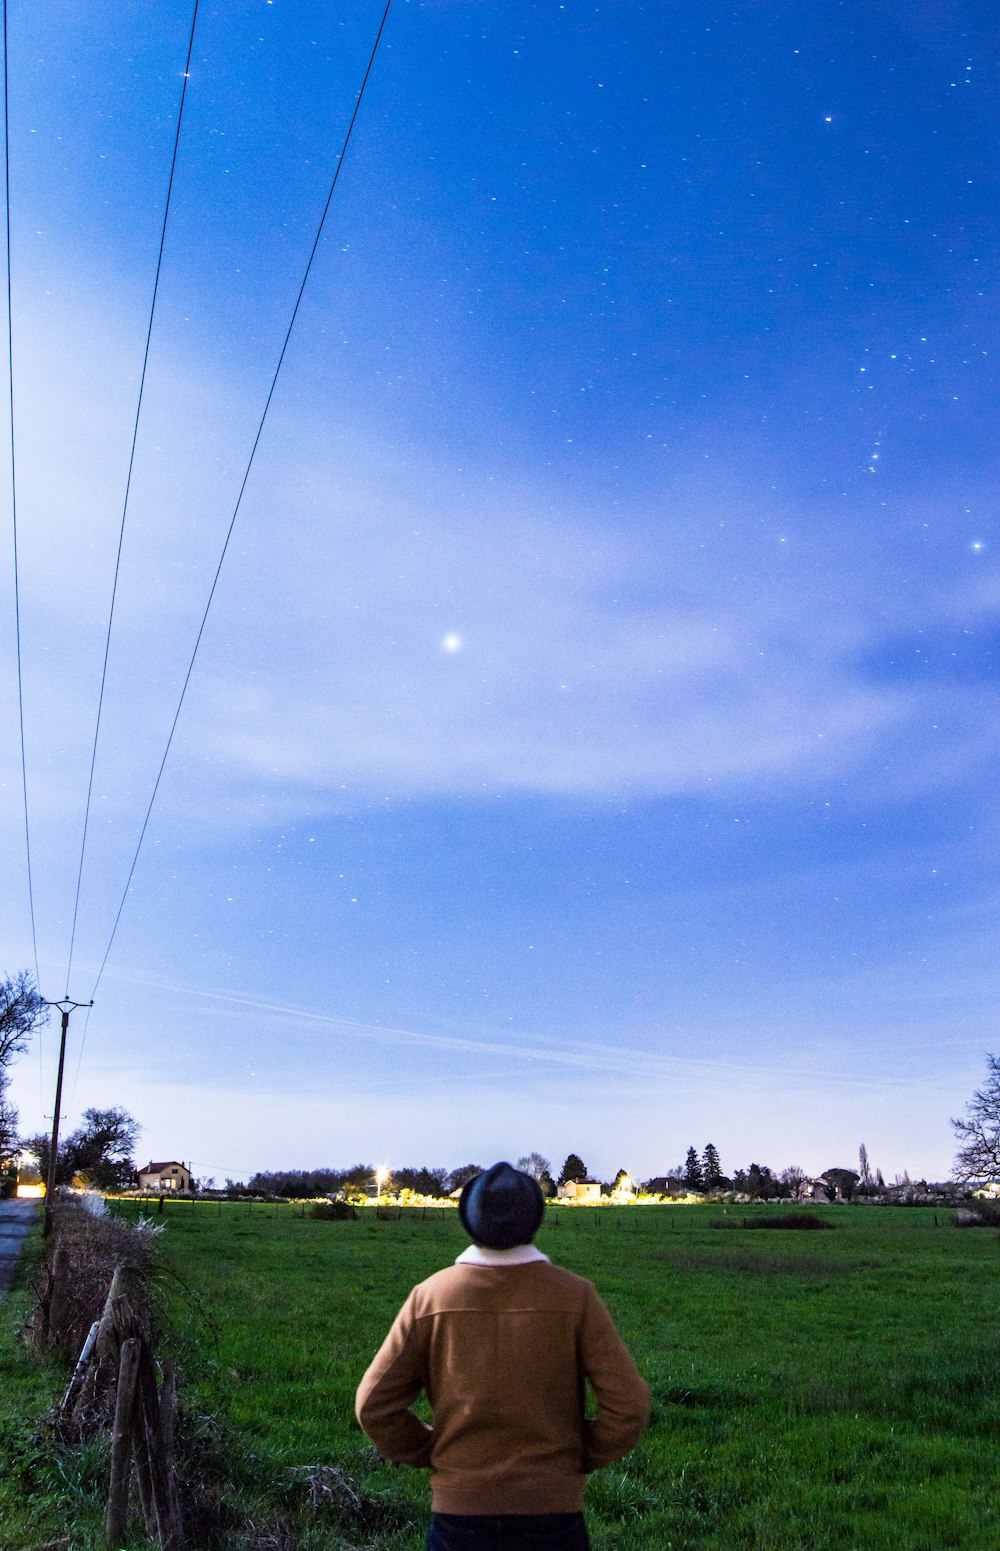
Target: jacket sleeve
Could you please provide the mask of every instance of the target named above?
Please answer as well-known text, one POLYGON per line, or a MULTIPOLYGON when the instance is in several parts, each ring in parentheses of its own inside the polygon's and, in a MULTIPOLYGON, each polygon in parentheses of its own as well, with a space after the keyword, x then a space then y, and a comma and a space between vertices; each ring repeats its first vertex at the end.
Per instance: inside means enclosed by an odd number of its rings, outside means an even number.
POLYGON ((359 1424, 381 1453, 393 1462, 421 1466, 429 1465, 433 1438, 432 1429, 419 1419, 410 1408, 423 1387, 423 1368, 412 1292, 399 1313, 381 1347, 362 1379, 357 1392, 355 1409, 359 1424))
POLYGON ((585 1306, 581 1338, 581 1353, 584 1371, 597 1401, 597 1416, 585 1422, 585 1446, 584 1469, 591 1472, 627 1454, 639 1440, 648 1420, 650 1408, 650 1392, 616 1330, 610 1315, 595 1290, 591 1289, 585 1306))

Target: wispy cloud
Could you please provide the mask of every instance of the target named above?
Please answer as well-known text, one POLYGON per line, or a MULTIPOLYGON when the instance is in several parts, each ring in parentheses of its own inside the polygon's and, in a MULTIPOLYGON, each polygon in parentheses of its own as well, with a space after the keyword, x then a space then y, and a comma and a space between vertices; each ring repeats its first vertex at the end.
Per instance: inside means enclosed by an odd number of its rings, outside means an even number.
MULTIPOLYGON (((363 800, 520 793, 603 799, 823 786, 844 776, 889 771, 889 788, 949 781, 984 757, 983 688, 950 696, 948 745, 918 735, 936 708, 935 691, 916 679, 880 678, 865 667, 892 633, 974 610, 982 622, 1000 614, 995 574, 961 585, 937 574, 935 556, 916 556, 906 588, 887 607, 879 547, 814 535, 832 514, 791 509, 773 493, 754 493, 735 469, 633 494, 628 522, 553 497, 515 470, 459 469, 436 448, 398 450, 362 424, 346 430, 285 412, 270 424, 199 657, 173 761, 196 768, 195 780, 171 771, 160 810, 197 824, 205 781, 212 787, 212 825, 256 815, 319 812, 363 800)), ((211 383, 175 364, 153 383, 126 543, 99 772, 101 813, 124 823, 149 791, 236 490, 251 400, 217 371, 211 383), (209 409, 229 396, 220 430, 209 409)), ((111 397, 99 417, 80 389, 89 352, 70 359, 25 459, 23 576, 32 772, 40 814, 76 810, 86 762, 124 468, 106 453, 80 507, 75 468, 46 451, 53 425, 69 426, 70 445, 123 441, 128 396, 111 397), (50 636, 42 606, 62 596, 50 636)), ((128 351, 107 328, 105 351, 115 381, 127 380, 128 351)), ((57 347, 37 330, 40 359, 57 347)), ((4 779, 15 780, 8 740, 4 779)))
MULTIPOLYGON (((455 1057, 474 1057, 477 1076, 493 1062, 534 1064, 593 1073, 627 1073, 631 1079, 668 1083, 698 1079, 735 1082, 742 1086, 766 1076, 773 1087, 775 1077, 769 1061, 738 1061, 678 1055, 666 1050, 608 1041, 570 1040, 511 1030, 459 1034, 363 1021, 226 990, 208 989, 132 973, 123 978, 160 991, 246 1014, 263 1013, 272 1032, 277 1022, 318 1030, 356 1045, 358 1040, 377 1045, 381 1052, 394 1048, 436 1051, 455 1057)), ((938 1083, 905 1074, 868 1073, 792 1060, 782 1061, 780 1084, 790 1089, 820 1081, 840 1089, 937 1090, 938 1083)), ((459 1076, 452 1067, 450 1077, 459 1076)))

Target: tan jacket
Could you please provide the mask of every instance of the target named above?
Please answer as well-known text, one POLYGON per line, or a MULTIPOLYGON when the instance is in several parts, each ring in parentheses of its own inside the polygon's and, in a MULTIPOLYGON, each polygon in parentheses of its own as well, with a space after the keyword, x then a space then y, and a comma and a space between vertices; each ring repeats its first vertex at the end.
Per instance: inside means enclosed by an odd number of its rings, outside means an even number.
POLYGON ((536 1256, 523 1263, 455 1264, 414 1287, 359 1387, 355 1409, 362 1428, 389 1460, 431 1468, 433 1511, 459 1514, 578 1513, 587 1473, 626 1454, 639 1439, 649 1414, 649 1392, 591 1283, 536 1256), (409 1409, 422 1389, 428 1396, 434 1419, 430 1428, 409 1409), (585 1380, 589 1382, 598 1406, 595 1419, 584 1419, 585 1380))

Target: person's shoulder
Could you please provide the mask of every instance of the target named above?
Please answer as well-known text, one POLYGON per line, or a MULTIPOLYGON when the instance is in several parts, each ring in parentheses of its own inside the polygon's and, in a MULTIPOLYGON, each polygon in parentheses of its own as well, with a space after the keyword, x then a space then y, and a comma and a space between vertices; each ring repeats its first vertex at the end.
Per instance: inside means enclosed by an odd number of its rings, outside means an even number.
POLYGON ((579 1305, 598 1295, 591 1281, 545 1259, 540 1259, 515 1266, 498 1268, 458 1263, 440 1269, 414 1287, 409 1296, 418 1315, 432 1311, 458 1296, 478 1292, 494 1292, 499 1288, 513 1290, 516 1285, 544 1288, 549 1295, 579 1305))
POLYGON ((548 1283, 564 1300, 567 1304, 572 1303, 580 1314, 594 1305, 603 1306, 603 1301, 594 1283, 586 1278, 561 1267, 552 1265, 546 1268, 550 1274, 548 1283))
POLYGON ((452 1264, 438 1270, 414 1286, 410 1294, 410 1299, 419 1309, 425 1309, 449 1294, 462 1285, 468 1278, 468 1268, 458 1264, 452 1264))
POLYGON ((579 1296, 586 1296, 596 1292, 593 1283, 581 1276, 551 1262, 536 1262, 539 1276, 554 1286, 562 1286, 568 1292, 573 1291, 579 1296))

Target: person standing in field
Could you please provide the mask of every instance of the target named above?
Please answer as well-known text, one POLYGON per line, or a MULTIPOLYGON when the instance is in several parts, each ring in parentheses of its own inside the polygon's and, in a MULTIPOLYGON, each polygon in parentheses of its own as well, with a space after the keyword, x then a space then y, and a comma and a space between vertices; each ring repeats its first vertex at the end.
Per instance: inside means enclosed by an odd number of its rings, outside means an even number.
POLYGON ((454 1263, 412 1289, 358 1389, 355 1410, 361 1427, 384 1456, 397 1463, 430 1468, 433 1500, 427 1551, 587 1551, 589 1544, 582 1509, 587 1474, 626 1455, 640 1438, 649 1414, 650 1394, 591 1282, 555 1266, 531 1243, 544 1215, 544 1197, 535 1179, 500 1162, 465 1185, 459 1204, 460 1219, 473 1242, 454 1263), (429 1426, 410 1409, 421 1391, 428 1396, 433 1420, 429 1426), (584 1407, 587 1382, 597 1402, 597 1416, 587 1419, 584 1407))

